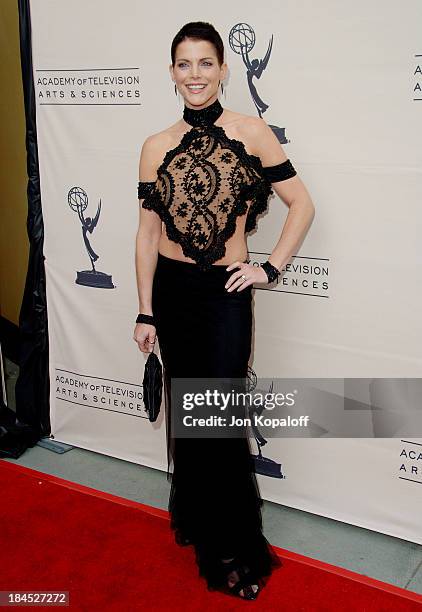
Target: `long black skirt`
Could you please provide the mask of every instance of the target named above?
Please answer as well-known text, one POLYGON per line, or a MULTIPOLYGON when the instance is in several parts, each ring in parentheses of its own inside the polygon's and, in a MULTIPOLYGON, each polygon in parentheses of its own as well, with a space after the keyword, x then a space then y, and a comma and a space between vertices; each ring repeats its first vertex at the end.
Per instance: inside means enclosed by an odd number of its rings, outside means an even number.
POLYGON ((216 264, 204 272, 196 264, 172 259, 159 253, 153 284, 152 304, 164 373, 164 390, 166 417, 167 455, 167 475, 171 485, 168 508, 170 515, 170 524, 178 544, 190 543, 194 545, 199 573, 206 581, 209 589, 217 589, 226 583, 221 560, 235 557, 250 570, 257 584, 263 585, 273 569, 281 567, 281 561, 263 534, 261 508, 263 503, 256 478, 250 444, 248 437, 211 437, 197 438, 175 437, 172 430, 172 411, 182 410, 180 406, 171 404, 171 378, 246 378, 251 349, 252 329, 252 285, 241 291, 228 291, 223 287, 233 271, 226 271, 227 264, 216 264))

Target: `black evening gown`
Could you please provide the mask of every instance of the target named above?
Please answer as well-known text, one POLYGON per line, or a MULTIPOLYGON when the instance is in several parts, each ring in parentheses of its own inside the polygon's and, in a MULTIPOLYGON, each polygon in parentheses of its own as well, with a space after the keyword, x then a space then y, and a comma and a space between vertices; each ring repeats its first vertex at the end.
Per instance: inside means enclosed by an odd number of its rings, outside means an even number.
POLYGON ((180 406, 170 404, 170 386, 172 377, 246 377, 251 348, 252 326, 252 285, 241 291, 228 291, 223 287, 233 271, 226 271, 227 265, 215 264, 205 271, 194 263, 172 259, 159 253, 153 284, 152 303, 164 373, 164 389, 166 416, 168 475, 171 485, 168 508, 176 541, 181 545, 187 540, 194 545, 199 573, 206 581, 209 589, 218 589, 226 584, 220 560, 236 557, 250 569, 258 584, 263 585, 273 570, 281 566, 281 561, 263 534, 261 510, 262 502, 254 469, 248 437, 226 438, 185 438, 172 436, 171 411, 180 410, 180 406))

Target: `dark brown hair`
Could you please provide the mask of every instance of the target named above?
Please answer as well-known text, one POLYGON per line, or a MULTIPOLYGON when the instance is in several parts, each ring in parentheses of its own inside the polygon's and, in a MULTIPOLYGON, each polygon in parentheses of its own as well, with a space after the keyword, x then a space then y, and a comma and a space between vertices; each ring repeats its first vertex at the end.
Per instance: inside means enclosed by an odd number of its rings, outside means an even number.
POLYGON ((175 62, 175 56, 177 45, 187 38, 191 38, 199 40, 205 40, 214 45, 220 67, 224 61, 224 45, 220 35, 213 25, 206 22, 198 21, 196 22, 189 22, 182 27, 173 39, 171 47, 171 57, 173 67, 175 62))

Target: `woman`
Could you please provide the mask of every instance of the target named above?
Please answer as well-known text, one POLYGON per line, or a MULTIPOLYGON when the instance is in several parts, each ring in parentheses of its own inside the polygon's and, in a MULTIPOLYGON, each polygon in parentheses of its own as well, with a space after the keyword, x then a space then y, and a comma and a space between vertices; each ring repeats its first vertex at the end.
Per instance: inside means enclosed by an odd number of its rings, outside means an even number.
POLYGON ((248 599, 255 599, 268 576, 281 562, 262 533, 261 500, 247 437, 179 437, 173 434, 174 418, 182 413, 181 405, 171 405, 171 378, 246 378, 251 348, 252 310, 252 288, 254 283, 266 284, 275 280, 305 236, 315 212, 311 198, 272 131, 262 119, 234 112, 222 107, 217 97, 227 73, 222 39, 212 25, 202 22, 187 23, 177 34, 172 43, 170 73, 175 88, 184 98, 183 117, 170 127, 147 138, 142 147, 139 166, 140 221, 136 244, 136 266, 139 300, 139 313, 133 337, 142 352, 149 353, 158 337, 164 372, 168 466, 173 461, 169 507, 172 528, 178 545, 194 545, 200 575, 206 579, 209 589, 220 589, 248 599), (290 209, 280 238, 267 262, 258 267, 248 263, 245 234, 255 227, 257 215, 265 210, 272 186, 290 209))

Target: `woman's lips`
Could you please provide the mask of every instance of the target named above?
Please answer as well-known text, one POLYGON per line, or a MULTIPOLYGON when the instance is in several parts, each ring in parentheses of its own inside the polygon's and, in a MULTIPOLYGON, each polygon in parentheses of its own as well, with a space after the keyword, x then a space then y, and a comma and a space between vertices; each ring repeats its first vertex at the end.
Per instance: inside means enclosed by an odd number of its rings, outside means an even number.
POLYGON ((206 85, 203 86, 199 88, 193 88, 188 85, 186 85, 187 89, 192 93, 197 94, 203 91, 206 87, 206 85))

